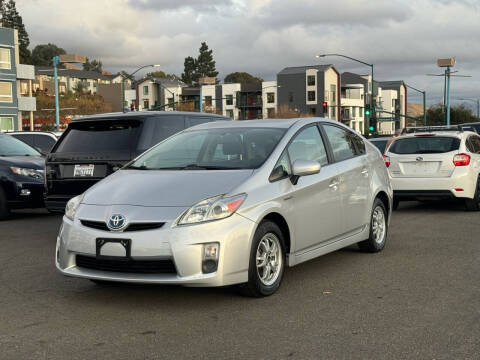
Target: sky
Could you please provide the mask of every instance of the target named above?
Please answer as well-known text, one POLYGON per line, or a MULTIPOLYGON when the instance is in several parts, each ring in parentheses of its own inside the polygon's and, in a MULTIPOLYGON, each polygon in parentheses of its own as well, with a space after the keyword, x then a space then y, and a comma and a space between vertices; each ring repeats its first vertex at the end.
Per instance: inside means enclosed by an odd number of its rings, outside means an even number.
MULTIPOLYGON (((53 43, 71 53, 79 53, 102 61, 104 70, 115 72, 123 69, 132 71, 144 64, 160 64, 163 71, 181 75, 185 56, 197 56, 201 41, 205 41, 213 52, 220 80, 230 72, 245 71, 272 81, 283 67, 331 63, 341 72, 348 71, 365 74, 371 71, 366 66, 336 57, 316 59, 314 55, 324 53, 341 53, 375 65, 375 80, 401 80, 418 89, 427 91, 427 103, 441 103, 443 92, 443 77, 426 76, 444 72, 435 65, 438 58, 455 57, 458 73, 472 78, 452 77, 451 98, 480 98, 480 0, 417 0, 413 1, 345 0, 174 0, 17 0, 17 6, 30 37, 31 48, 38 44, 53 43)), ((420 94, 410 90, 409 101, 421 103, 420 94)))

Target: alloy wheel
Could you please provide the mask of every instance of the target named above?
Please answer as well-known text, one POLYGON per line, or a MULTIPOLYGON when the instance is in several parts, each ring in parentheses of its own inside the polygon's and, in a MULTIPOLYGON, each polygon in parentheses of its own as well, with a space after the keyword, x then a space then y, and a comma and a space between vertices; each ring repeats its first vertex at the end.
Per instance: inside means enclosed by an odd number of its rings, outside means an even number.
POLYGON ((378 244, 382 244, 384 240, 386 232, 386 223, 385 214, 381 206, 377 206, 374 210, 372 216, 372 230, 374 241, 378 244))
POLYGON ((279 276, 283 265, 282 251, 279 239, 274 233, 268 233, 263 236, 258 245, 256 253, 256 268, 258 277, 264 286, 269 286, 275 283, 279 276))

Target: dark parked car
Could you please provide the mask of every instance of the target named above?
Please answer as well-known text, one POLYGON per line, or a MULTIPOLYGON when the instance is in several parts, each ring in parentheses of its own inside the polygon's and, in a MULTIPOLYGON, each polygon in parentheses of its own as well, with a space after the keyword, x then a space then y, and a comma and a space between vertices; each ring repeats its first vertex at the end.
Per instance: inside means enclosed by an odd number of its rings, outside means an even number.
POLYGON ((55 144, 58 138, 54 133, 48 132, 24 131, 20 132, 9 132, 8 134, 22 141, 30 146, 34 148, 38 151, 43 154, 48 154, 51 150, 55 144))
POLYGON ((387 143, 390 138, 391 137, 379 137, 375 138, 370 138, 369 141, 380 150, 381 153, 384 154, 386 146, 387 143))
POLYGON ((476 122, 472 123, 468 123, 460 124, 461 127, 465 129, 463 130, 469 130, 474 131, 480 134, 480 122, 476 122))
POLYGON ((47 209, 51 211, 64 211, 66 202, 73 197, 82 193, 95 183, 109 175, 152 146, 174 134, 192 126, 208 122, 230 120, 226 117, 205 113, 179 112, 155 112, 139 112, 104 114, 87 117, 73 120, 46 159, 46 186, 45 201, 47 209))
POLYGON ((0 219, 4 219, 8 216, 10 209, 29 208, 43 207, 44 177, 44 160, 39 152, 21 141, 14 138, 9 135, 0 133, 0 219))

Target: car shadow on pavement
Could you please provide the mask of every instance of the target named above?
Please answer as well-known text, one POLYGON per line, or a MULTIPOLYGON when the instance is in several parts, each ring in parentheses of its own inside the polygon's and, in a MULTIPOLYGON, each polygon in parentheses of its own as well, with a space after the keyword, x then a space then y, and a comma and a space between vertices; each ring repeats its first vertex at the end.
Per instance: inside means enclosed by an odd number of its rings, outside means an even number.
POLYGON ((48 217, 59 216, 62 214, 56 213, 51 213, 47 211, 48 210, 41 208, 43 209, 31 209, 13 210, 10 212, 9 217, 4 220, 3 221, 3 222, 7 222, 10 220, 35 219, 34 218, 48 217))
POLYGON ((433 201, 406 201, 400 203, 398 209, 393 212, 393 216, 398 213, 404 213, 422 211, 450 212, 455 211, 466 211, 464 204, 462 202, 453 200, 433 201))

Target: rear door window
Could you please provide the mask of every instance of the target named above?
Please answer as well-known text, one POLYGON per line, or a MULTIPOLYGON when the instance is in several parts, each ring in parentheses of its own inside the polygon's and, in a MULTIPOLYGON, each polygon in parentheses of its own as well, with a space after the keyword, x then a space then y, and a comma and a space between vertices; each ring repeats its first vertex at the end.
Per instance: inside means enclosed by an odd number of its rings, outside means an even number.
POLYGON ((478 136, 472 136, 468 139, 470 140, 471 147, 472 145, 472 150, 469 151, 479 154, 477 153, 480 153, 480 137, 478 136))
POLYGON ((171 136, 185 129, 185 121, 183 115, 163 115, 156 117, 148 117, 144 122, 143 130, 138 143, 137 150, 142 152, 171 136))
POLYGON ((132 148, 132 144, 136 143, 141 122, 140 121, 107 120, 103 121, 88 121, 76 123, 74 122, 70 124, 67 132, 60 142, 55 150, 56 153, 64 152, 69 153, 108 153, 130 152, 132 148))
POLYGON ((446 137, 438 136, 424 137, 421 136, 417 137, 409 137, 395 140, 389 148, 389 152, 396 154, 417 154, 440 153, 444 153, 458 150, 460 145, 460 139, 455 137, 446 137))
MULTIPOLYGON (((357 136, 349 131, 347 131, 336 126, 330 125, 323 125, 327 137, 332 149, 335 161, 341 161, 349 159, 354 157, 360 153, 355 144, 359 141, 355 139, 357 136)), ((365 150, 365 146, 362 140, 363 148, 363 153, 365 150)))

